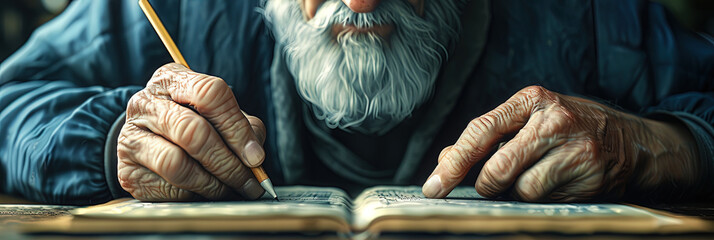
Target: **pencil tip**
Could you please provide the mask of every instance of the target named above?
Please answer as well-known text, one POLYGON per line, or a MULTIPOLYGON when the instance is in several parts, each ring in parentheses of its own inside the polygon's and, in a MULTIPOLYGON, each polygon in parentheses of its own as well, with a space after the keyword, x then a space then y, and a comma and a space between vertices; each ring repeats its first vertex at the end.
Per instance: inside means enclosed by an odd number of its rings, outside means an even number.
POLYGON ((273 198, 277 200, 277 195, 274 189, 274 187, 270 179, 266 179, 260 183, 261 185, 273 198))

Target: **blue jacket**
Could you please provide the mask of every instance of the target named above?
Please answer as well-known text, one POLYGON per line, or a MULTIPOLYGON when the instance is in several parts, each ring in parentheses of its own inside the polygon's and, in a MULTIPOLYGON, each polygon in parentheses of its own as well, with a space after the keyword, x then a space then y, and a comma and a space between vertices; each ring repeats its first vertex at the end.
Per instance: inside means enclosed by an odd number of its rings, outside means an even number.
MULTIPOLYGON (((454 99, 452 107, 443 111, 438 130, 425 136, 427 149, 418 156, 418 169, 405 180, 394 180, 399 184, 421 183, 435 164, 440 149, 454 141, 468 121, 493 108, 521 88, 530 85, 540 85, 557 92, 601 100, 627 111, 650 117, 669 117, 684 122, 696 137, 701 158, 708 163, 714 161, 714 45, 710 37, 683 29, 670 17, 662 6, 645 0, 550 1, 503 0, 492 2, 474 12, 465 11, 463 19, 477 12, 486 20, 479 33, 472 25, 464 24, 458 49, 471 48, 472 57, 450 57, 452 67, 445 67, 442 74, 464 79, 463 88, 441 94, 454 99)), ((37 30, 23 47, 0 66, 0 192, 40 202, 68 204, 96 204, 127 194, 116 187, 115 167, 104 163, 116 152, 107 152, 108 136, 113 124, 123 112, 130 97, 144 86, 155 69, 172 60, 134 0, 77 0, 60 16, 37 30)), ((271 73, 275 44, 259 12, 260 0, 222 1, 177 0, 157 1, 151 2, 193 70, 221 77, 231 85, 243 110, 263 119, 268 130, 266 169, 271 176, 286 184, 301 183, 300 177, 286 177, 284 162, 279 160, 280 130, 276 114, 271 73)), ((326 168, 320 164, 310 162, 299 166, 305 168, 326 168)), ((308 159, 315 157, 308 148, 303 148, 308 159)), ((304 135, 295 140, 307 142, 304 135)), ((340 179, 340 173, 334 173, 334 179, 340 179)))

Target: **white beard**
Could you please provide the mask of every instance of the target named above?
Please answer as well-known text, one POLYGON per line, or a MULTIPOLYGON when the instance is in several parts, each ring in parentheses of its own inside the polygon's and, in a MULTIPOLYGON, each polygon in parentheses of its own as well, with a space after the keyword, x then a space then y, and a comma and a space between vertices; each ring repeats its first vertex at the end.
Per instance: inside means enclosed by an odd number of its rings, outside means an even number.
POLYGON ((405 0, 383 0, 374 12, 358 14, 353 12, 340 0, 325 0, 313 19, 306 22, 297 0, 268 0, 264 13, 279 44, 285 47, 287 66, 294 77, 299 94, 310 105, 317 119, 324 120, 329 128, 353 129, 365 133, 383 134, 409 116, 418 107, 430 98, 442 63, 446 58, 448 51, 457 38, 459 26, 459 12, 456 0, 426 0, 424 17, 417 16, 413 6, 405 0), (332 24, 352 24, 358 27, 367 27, 382 24, 394 24, 394 29, 387 41, 374 33, 342 33, 335 39, 331 34, 332 24))

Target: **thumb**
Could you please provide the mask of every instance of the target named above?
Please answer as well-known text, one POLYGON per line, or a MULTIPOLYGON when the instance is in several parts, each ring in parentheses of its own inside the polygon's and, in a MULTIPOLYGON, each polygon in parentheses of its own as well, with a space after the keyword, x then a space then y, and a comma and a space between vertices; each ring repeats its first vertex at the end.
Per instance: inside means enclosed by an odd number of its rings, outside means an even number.
POLYGON ((243 112, 244 116, 245 115, 249 122, 257 139, 261 146, 264 145, 266 136, 266 129, 265 125, 261 119, 243 112))

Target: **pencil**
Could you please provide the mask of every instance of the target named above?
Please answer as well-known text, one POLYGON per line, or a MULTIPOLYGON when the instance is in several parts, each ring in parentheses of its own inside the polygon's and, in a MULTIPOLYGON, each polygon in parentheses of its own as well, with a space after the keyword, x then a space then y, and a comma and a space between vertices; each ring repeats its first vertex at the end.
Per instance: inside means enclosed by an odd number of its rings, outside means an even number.
MULTIPOLYGON (((187 63, 162 23, 155 12, 153 8, 147 0, 138 0, 139 5, 142 10, 157 33, 160 39, 166 47, 174 62, 181 64, 187 68, 190 68, 187 63)), ((272 183, 262 166, 251 168, 254 175, 260 184, 274 199, 278 199, 272 183)))

